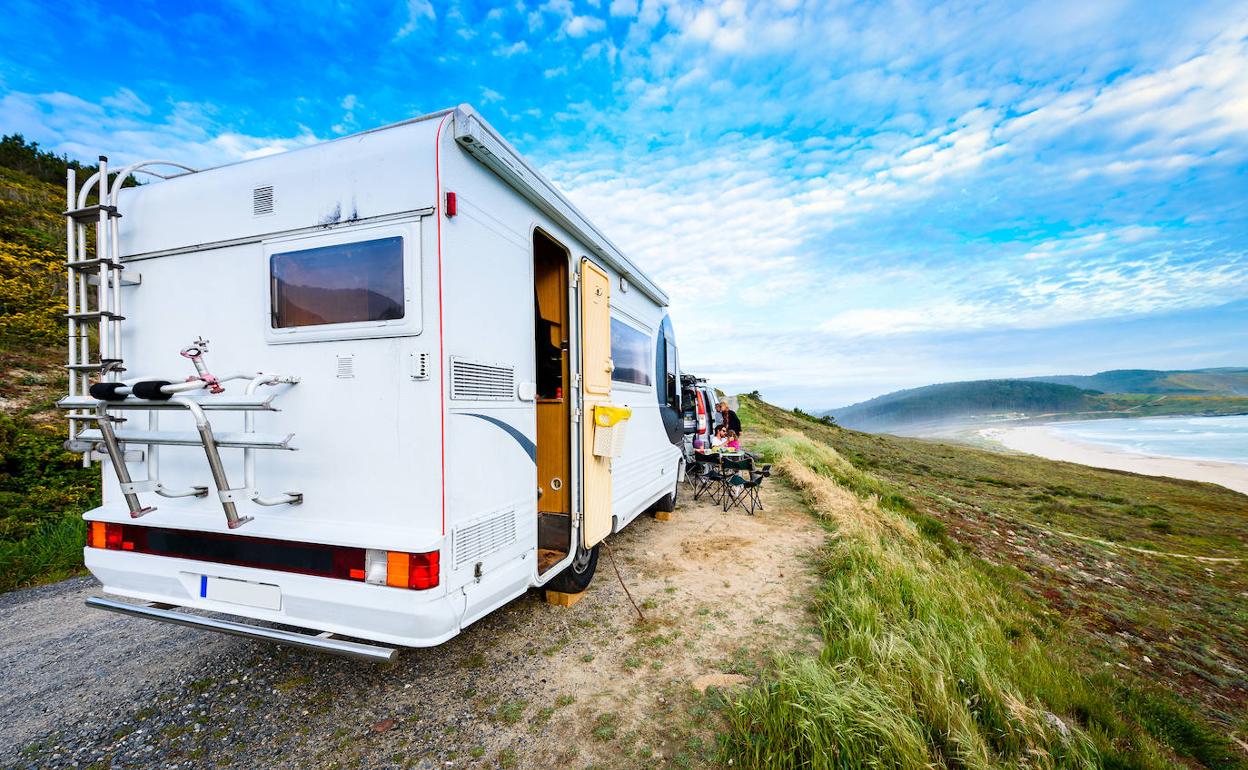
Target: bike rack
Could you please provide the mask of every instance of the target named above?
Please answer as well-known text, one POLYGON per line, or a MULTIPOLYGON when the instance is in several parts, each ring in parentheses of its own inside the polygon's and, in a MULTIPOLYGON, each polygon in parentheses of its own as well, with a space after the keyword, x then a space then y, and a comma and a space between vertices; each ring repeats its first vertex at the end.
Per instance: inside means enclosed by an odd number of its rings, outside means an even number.
POLYGON ((207 376, 180 383, 149 382, 132 385, 117 383, 107 391, 108 398, 67 397, 58 403, 62 408, 72 410, 94 409, 95 413, 90 419, 97 427, 79 432, 71 447, 88 453, 100 445, 111 460, 132 519, 147 515, 157 508, 142 505, 138 493, 151 492, 170 498, 208 495, 208 486, 195 486, 188 489, 168 489, 159 480, 159 446, 202 446, 229 528, 238 528, 254 518, 238 515, 237 502, 248 501, 264 506, 297 505, 304 499, 301 492, 289 492, 276 496, 263 496, 256 488, 254 451, 261 449, 295 450, 290 444, 294 434, 260 434, 253 429, 255 411, 276 411, 271 402, 275 396, 261 397, 256 392, 260 386, 294 385, 300 381, 297 377, 261 373, 256 375, 238 374, 222 378, 207 376), (191 414, 196 424, 196 434, 158 430, 158 410, 183 409, 191 414), (244 432, 216 434, 206 413, 210 410, 244 412, 244 432), (244 452, 244 484, 240 487, 231 487, 220 453, 221 448, 241 448, 244 452), (129 410, 148 410, 148 431, 116 430, 114 423, 125 421, 108 413, 110 409, 129 410), (146 445, 147 479, 132 479, 125 457, 125 443, 146 445), (194 396, 195 391, 222 391, 221 382, 248 379, 243 398, 233 398, 210 395, 194 396), (164 397, 143 399, 134 394, 135 388, 149 385, 143 392, 164 397))

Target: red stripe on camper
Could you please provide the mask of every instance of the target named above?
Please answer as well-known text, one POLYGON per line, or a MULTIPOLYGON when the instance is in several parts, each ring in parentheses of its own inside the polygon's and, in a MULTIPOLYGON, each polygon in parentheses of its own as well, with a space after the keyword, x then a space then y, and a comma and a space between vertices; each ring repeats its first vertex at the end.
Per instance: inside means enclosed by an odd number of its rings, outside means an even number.
POLYGON ((439 322, 439 361, 440 383, 439 389, 440 411, 441 470, 440 478, 441 490, 441 522, 442 536, 446 534, 445 524, 446 518, 446 497, 445 428, 445 390, 446 386, 444 344, 442 255, 441 220, 442 189, 440 179, 440 137, 442 129, 450 115, 446 115, 439 124, 435 140, 435 219, 437 223, 438 304, 439 322))

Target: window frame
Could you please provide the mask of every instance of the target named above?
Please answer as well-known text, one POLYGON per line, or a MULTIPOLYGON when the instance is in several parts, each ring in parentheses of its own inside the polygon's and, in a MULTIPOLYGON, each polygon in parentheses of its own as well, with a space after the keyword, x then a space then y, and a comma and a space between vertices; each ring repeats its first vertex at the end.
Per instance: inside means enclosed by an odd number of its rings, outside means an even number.
POLYGON ((279 344, 419 335, 423 331, 421 294, 420 225, 418 221, 358 227, 345 227, 328 232, 296 237, 276 238, 264 241, 262 262, 265 309, 264 316, 265 340, 271 344, 279 344), (278 328, 273 328, 273 290, 272 257, 276 254, 382 239, 402 237, 403 283, 403 317, 398 319, 321 324, 278 328))

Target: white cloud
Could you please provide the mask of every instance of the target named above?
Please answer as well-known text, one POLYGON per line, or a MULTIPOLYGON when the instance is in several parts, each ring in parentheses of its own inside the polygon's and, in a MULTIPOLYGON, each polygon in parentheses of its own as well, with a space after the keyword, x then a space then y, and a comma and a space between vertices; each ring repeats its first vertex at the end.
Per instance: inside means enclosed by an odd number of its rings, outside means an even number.
POLYGON ((92 158, 105 153, 116 163, 156 158, 175 160, 200 168, 277 153, 323 141, 309 129, 302 127, 298 135, 286 137, 254 136, 231 130, 216 120, 213 109, 200 104, 180 102, 170 105, 168 113, 156 119, 146 114, 138 121, 126 101, 94 104, 62 92, 38 94, 10 92, 0 98, 0 122, 16 132, 40 136, 44 145, 54 151, 81 158, 92 158))
POLYGON ((356 94, 348 94, 340 101, 340 105, 345 112, 339 122, 330 127, 332 132, 339 135, 351 132, 357 128, 357 123, 354 110, 358 102, 358 98, 356 94))
POLYGON ((434 21, 436 17, 436 12, 428 0, 407 0, 406 8, 407 18, 404 24, 397 32, 394 39, 398 40, 408 36, 417 30, 427 21, 434 21))
POLYGON ((605 28, 605 22, 601 18, 579 15, 568 19, 562 30, 570 37, 576 38, 583 37, 588 34, 600 31, 605 28))
POLYGON ((101 104, 121 112, 127 112, 145 116, 151 115, 151 108, 145 103, 129 88, 122 87, 112 96, 106 97, 101 100, 101 104))
POLYGON ((494 50, 495 55, 505 57, 510 57, 529 52, 529 47, 526 41, 520 40, 508 45, 501 46, 494 50))
POLYGON ((612 0, 609 10, 612 17, 629 17, 636 16, 638 11, 638 5, 637 0, 612 0))

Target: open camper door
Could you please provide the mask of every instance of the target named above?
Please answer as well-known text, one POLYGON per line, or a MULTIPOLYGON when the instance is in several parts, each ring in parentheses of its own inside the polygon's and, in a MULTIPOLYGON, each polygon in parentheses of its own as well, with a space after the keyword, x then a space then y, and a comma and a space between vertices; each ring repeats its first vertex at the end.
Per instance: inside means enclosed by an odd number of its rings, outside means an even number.
POLYGON ((610 277, 589 260, 581 260, 581 331, 582 371, 582 482, 583 498, 581 535, 583 548, 590 549, 610 533, 612 526, 611 458, 598 456, 594 452, 594 409, 609 404, 613 366, 611 354, 610 277))

